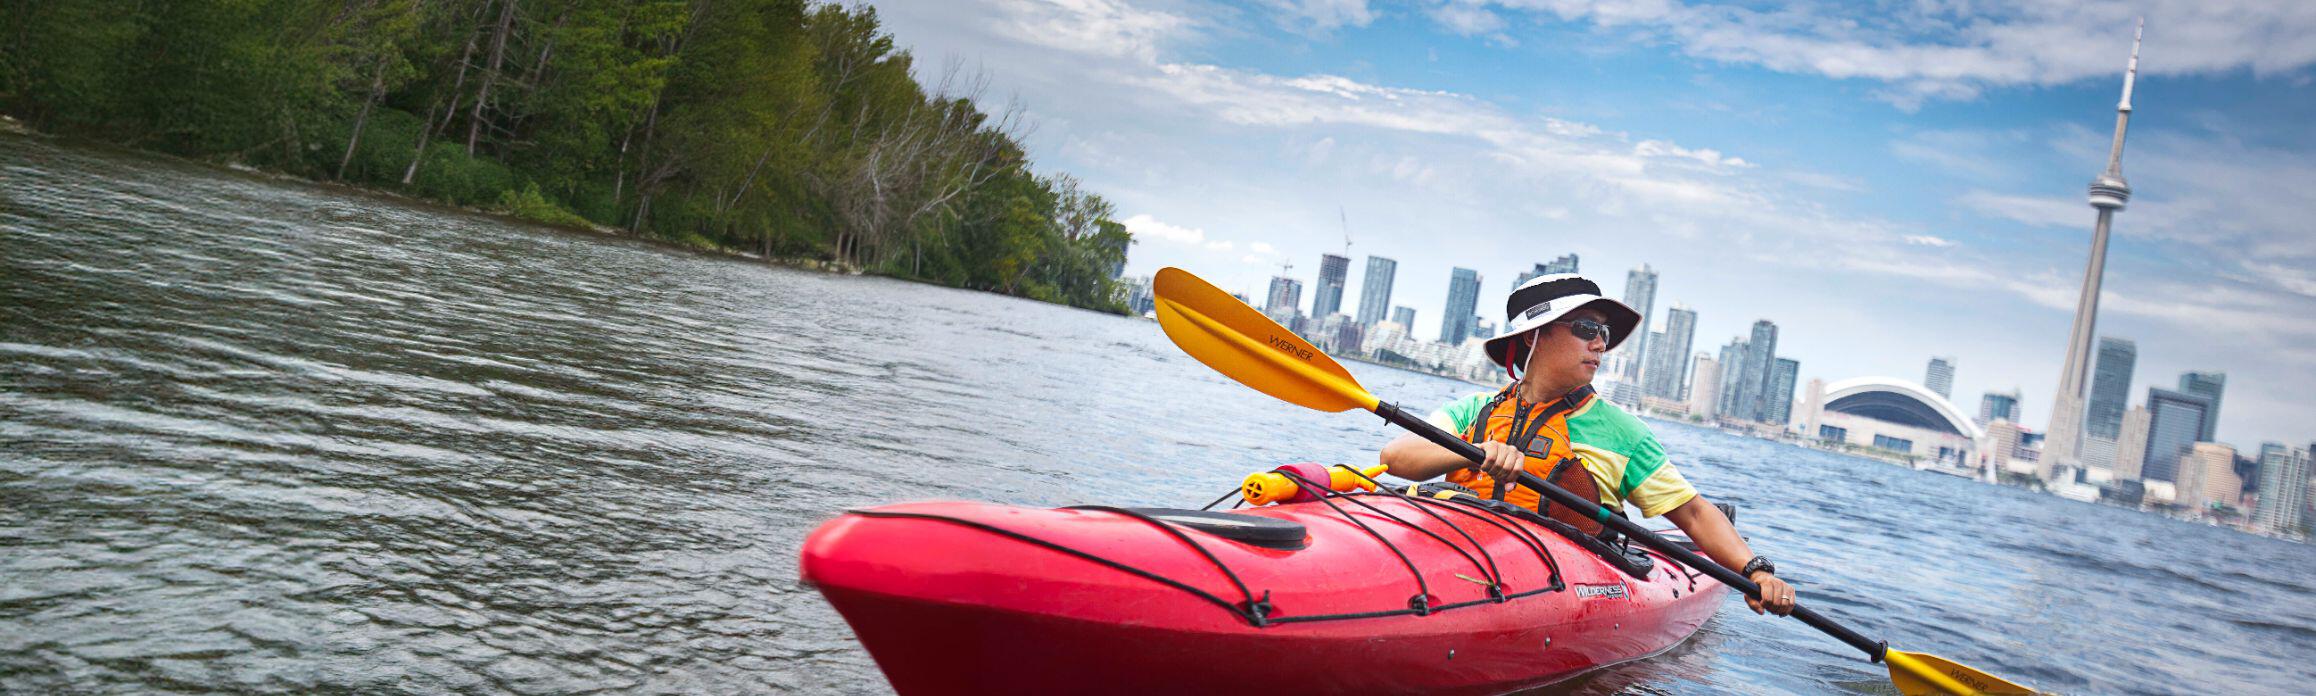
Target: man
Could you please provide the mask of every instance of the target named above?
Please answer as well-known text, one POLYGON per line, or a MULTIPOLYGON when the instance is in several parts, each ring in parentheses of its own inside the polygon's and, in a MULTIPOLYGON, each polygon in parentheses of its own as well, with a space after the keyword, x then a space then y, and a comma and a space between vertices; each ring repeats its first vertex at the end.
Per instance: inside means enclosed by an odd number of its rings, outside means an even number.
POLYGON ((1647 517, 1666 516, 1694 541, 1704 555, 1761 585, 1761 599, 1747 599, 1753 611, 1788 615, 1796 603, 1792 587, 1774 575, 1774 565, 1754 554, 1724 514, 1705 499, 1672 467, 1652 432, 1639 419, 1594 394, 1590 384, 1604 354, 1637 329, 1641 316, 1621 302, 1603 297, 1596 283, 1572 273, 1535 277, 1510 293, 1504 332, 1485 343, 1487 354, 1510 373, 1512 384, 1493 394, 1480 393, 1446 404, 1428 420, 1478 445, 1487 455, 1476 471, 1460 455, 1414 435, 1402 435, 1382 449, 1380 460, 1394 476, 1417 482, 1440 476, 1496 498, 1543 512, 1590 533, 1601 528, 1590 516, 1545 503, 1534 491, 1504 487, 1523 469, 1617 511, 1630 501, 1647 517))

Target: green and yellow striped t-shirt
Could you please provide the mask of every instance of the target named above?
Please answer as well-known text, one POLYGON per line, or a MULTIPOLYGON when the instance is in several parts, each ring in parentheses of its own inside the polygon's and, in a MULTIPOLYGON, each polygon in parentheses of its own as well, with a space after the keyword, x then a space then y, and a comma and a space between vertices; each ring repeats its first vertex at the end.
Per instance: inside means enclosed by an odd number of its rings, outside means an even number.
MULTIPOLYGON (((1663 449, 1648 427, 1636 417, 1604 399, 1597 398, 1566 417, 1572 449, 1597 483, 1603 504, 1615 508, 1629 501, 1647 517, 1659 517, 1699 495, 1667 460, 1663 449)), ((1428 416, 1430 422, 1453 433, 1466 433, 1494 393, 1480 392, 1448 403, 1428 416)))

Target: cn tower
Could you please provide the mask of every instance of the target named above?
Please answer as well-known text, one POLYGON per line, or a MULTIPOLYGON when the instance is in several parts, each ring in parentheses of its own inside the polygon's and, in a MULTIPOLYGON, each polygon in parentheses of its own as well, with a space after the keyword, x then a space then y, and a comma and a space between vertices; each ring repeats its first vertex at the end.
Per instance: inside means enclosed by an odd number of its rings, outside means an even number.
POLYGON ((2041 478, 2053 479, 2062 465, 2077 466, 2084 424, 2085 390, 2091 365, 2098 305, 2112 218, 2128 201, 2131 191, 2121 172, 2120 163, 2128 121, 2132 111, 2131 98, 2144 22, 2142 18, 2134 33, 2134 42, 2125 77, 2107 168, 2089 185, 2088 202, 2097 212, 2095 231, 2074 322, 2040 466, 2041 478))

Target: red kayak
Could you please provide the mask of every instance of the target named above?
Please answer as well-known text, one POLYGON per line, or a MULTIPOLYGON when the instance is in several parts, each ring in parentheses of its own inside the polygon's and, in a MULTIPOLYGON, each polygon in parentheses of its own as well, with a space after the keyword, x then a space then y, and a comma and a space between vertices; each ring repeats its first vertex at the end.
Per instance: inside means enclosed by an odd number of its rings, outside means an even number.
POLYGON ((1227 512, 1092 507, 1033 509, 969 502, 912 503, 853 511, 818 528, 803 545, 801 573, 843 616, 901 694, 1145 692, 1194 693, 1497 693, 1549 684, 1593 669, 1662 653, 1693 634, 1722 601, 1721 584, 1660 554, 1596 540, 1548 518, 1464 495, 1448 500, 1389 493, 1367 493, 1227 512))

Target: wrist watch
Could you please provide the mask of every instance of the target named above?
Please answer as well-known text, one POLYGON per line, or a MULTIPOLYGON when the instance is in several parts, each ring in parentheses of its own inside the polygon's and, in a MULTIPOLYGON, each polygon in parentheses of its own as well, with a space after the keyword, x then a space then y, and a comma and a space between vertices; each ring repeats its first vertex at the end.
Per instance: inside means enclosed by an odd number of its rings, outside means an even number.
POLYGON ((1776 571, 1773 563, 1765 556, 1756 555, 1740 569, 1740 575, 1749 577, 1756 572, 1767 572, 1774 575, 1776 571))

